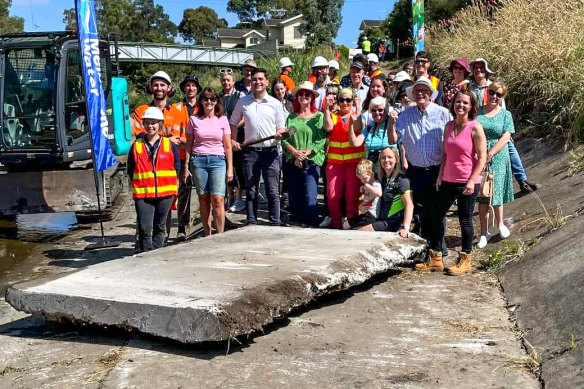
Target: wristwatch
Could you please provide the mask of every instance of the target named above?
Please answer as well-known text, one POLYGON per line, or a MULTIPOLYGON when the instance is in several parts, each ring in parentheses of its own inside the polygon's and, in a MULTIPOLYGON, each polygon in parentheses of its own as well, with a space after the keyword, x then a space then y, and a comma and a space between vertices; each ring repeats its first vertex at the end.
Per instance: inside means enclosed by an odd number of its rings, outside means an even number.
POLYGON ((406 229, 404 230, 410 231, 410 226, 408 225, 402 225, 401 224, 400 229, 406 229))

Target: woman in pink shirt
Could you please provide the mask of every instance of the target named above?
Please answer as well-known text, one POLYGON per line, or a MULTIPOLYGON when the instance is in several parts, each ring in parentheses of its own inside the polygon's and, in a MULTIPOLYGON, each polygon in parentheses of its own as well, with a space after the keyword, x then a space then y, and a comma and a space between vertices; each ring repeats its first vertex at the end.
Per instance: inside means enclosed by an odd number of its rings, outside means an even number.
POLYGON ((233 177, 231 139, 231 130, 220 99, 216 91, 208 87, 200 93, 198 100, 198 114, 191 116, 187 129, 186 161, 190 161, 190 170, 186 167, 183 176, 184 181, 192 173, 199 200, 201 217, 205 235, 211 235, 211 219, 210 215, 212 211, 217 233, 224 232, 225 219, 224 198, 226 191, 226 182, 231 181, 233 177))
POLYGON ((445 230, 442 220, 456 199, 462 238, 462 250, 455 265, 446 269, 447 273, 451 275, 461 275, 471 271, 471 259, 472 241, 474 233, 472 219, 475 200, 480 186, 480 174, 486 162, 486 138, 482 125, 475 119, 478 113, 478 105, 472 93, 467 90, 463 90, 455 93, 450 110, 455 119, 447 123, 444 133, 443 150, 443 156, 436 185, 438 190, 436 206, 432 211, 431 228, 429 235, 430 254, 426 263, 416 265, 417 270, 436 271, 444 270, 441 248, 445 230))

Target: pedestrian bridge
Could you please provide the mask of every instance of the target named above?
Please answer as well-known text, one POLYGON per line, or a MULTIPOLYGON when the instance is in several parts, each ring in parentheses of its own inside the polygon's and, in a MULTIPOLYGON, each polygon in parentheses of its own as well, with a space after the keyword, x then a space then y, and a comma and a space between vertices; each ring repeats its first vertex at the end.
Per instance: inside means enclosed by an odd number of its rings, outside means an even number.
MULTIPOLYGON (((210 47, 187 45, 138 42, 117 42, 119 53, 118 61, 123 62, 165 63, 207 65, 214 66, 241 66, 246 60, 256 58, 267 57, 268 53, 259 50, 241 49, 231 49, 216 47, 210 47)), ((112 52, 116 52, 113 50, 116 43, 112 43, 112 52)))

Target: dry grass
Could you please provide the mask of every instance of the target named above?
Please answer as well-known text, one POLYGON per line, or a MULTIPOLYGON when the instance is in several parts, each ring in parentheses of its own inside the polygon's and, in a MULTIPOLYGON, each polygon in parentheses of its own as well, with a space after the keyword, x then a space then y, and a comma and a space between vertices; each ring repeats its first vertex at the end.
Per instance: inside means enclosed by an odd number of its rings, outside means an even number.
POLYGON ((521 338, 524 344, 528 355, 523 355, 517 356, 515 355, 507 357, 504 362, 495 369, 496 370, 500 367, 510 370, 515 370, 526 369, 535 375, 539 375, 539 371, 542 361, 541 356, 533 345, 531 345, 525 338, 521 338))
POLYGON ((463 332, 474 334, 485 331, 486 326, 482 323, 470 319, 466 320, 451 320, 447 321, 448 324, 457 330, 463 332))
POLYGON ((436 64, 445 68, 453 58, 464 57, 471 59, 484 56, 489 62, 489 67, 496 72, 492 78, 504 81, 510 89, 509 102, 525 122, 540 135, 560 135, 567 140, 580 141, 584 139, 584 36, 584 1, 547 0, 543 1, 519 0, 500 0, 502 7, 489 13, 479 5, 472 6, 458 13, 453 23, 440 25, 429 30, 429 45, 436 64))
POLYGON ((584 154, 581 150, 577 152, 571 152, 570 155, 571 155, 570 160, 568 163, 568 174, 569 176, 573 176, 578 174, 584 171, 584 154))

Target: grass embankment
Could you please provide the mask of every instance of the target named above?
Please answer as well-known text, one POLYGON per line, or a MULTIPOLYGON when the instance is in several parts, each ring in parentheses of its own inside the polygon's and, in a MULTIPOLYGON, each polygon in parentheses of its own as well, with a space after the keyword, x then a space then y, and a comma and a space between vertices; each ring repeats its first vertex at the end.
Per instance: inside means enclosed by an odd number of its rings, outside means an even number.
MULTIPOLYGON (((172 103, 178 101, 183 97, 182 93, 179 89, 180 82, 186 74, 190 73, 198 76, 202 87, 209 86, 219 91, 221 87, 219 76, 220 67, 203 67, 167 64, 163 66, 145 65, 125 76, 130 80, 130 107, 132 110, 139 105, 147 103, 151 101, 152 97, 146 93, 140 86, 147 82, 149 75, 160 69, 164 69, 170 76, 177 91, 176 95, 171 100, 172 103)), ((299 51, 285 52, 277 56, 271 57, 266 59, 262 58, 256 61, 259 67, 265 68, 267 70, 270 83, 280 74, 279 61, 281 57, 288 56, 294 64, 292 76, 296 83, 306 80, 310 71, 312 60, 317 56, 323 56, 329 60, 333 58, 335 53, 329 45, 316 48, 299 51)), ((343 58, 339 61, 341 69, 339 73, 342 75, 347 74, 349 65, 347 58, 343 58)), ((233 68, 235 81, 241 79, 241 73, 239 68, 233 68)))
POLYGON ((510 89, 508 101, 521 125, 533 135, 559 137, 567 141, 584 142, 584 33, 584 2, 559 0, 534 1, 530 0, 500 0, 501 7, 488 12, 479 5, 472 6, 458 13, 453 21, 429 29, 429 45, 435 63, 445 69, 453 58, 464 57, 471 59, 484 56, 489 62, 489 66, 495 73, 492 78, 504 81, 510 89))

